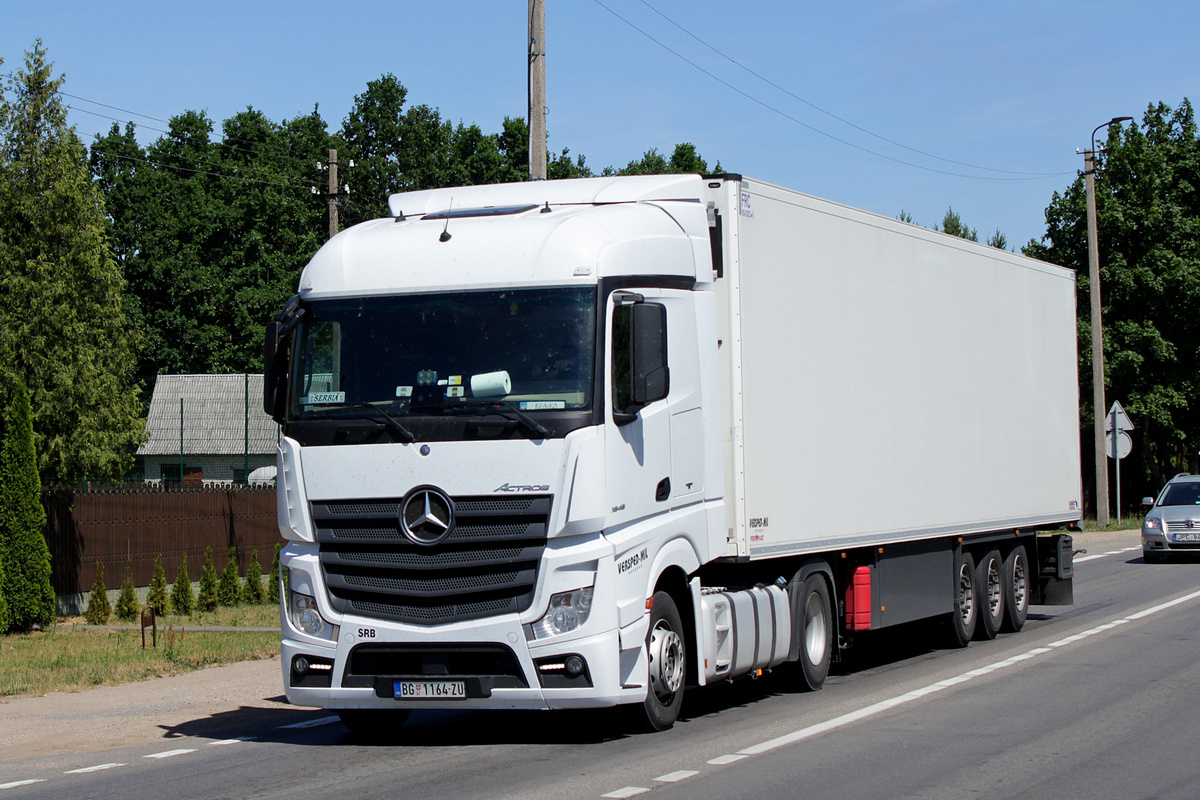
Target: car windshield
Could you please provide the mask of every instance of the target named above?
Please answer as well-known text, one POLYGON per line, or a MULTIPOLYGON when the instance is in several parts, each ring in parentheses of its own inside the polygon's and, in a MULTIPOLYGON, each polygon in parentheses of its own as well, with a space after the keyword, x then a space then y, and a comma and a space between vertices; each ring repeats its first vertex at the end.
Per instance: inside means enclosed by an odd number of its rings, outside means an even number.
POLYGON ((1200 481, 1191 481, 1169 485, 1159 506, 1189 506, 1200 505, 1200 481))
POLYGON ((395 417, 477 410, 486 401, 505 404, 523 412, 590 409, 595 347, 595 288, 571 287, 446 293, 311 301, 304 304, 305 314, 297 331, 289 409, 292 420, 374 415, 368 404, 395 417))

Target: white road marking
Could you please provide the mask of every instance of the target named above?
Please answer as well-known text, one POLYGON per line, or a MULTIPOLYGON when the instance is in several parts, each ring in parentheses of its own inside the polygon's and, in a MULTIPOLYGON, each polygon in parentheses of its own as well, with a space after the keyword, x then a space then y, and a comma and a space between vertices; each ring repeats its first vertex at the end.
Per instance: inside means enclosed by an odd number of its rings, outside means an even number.
POLYGON ((817 724, 809 726, 741 750, 740 754, 750 756, 764 753, 835 730, 850 724, 926 696, 1011 666, 1131 622, 1136 621, 1200 597, 1200 590, 1125 617, 1108 622, 1048 644, 958 675, 817 724))
POLYGON ((679 782, 700 773, 694 770, 678 770, 653 779, 655 782, 670 783, 679 782))
POLYGON ((709 765, 723 766, 746 758, 747 756, 739 754, 728 754, 706 761, 709 765))
POLYGON ((125 766, 127 765, 123 763, 107 763, 73 770, 65 771, 64 774, 79 774, 95 772, 125 766))
POLYGON ((162 759, 195 752, 195 749, 177 749, 175 750, 165 751, 157 753, 145 755, 144 758, 162 759))
POLYGON ((209 742, 209 746, 222 746, 235 744, 249 741, 253 741, 256 737, 246 736, 209 742))
POLYGON ((1138 545, 1092 555, 1081 556, 1073 559, 1073 563, 1080 563, 1105 557, 1113 555, 1118 555, 1142 549, 1140 544, 1138 545))
POLYGON ((40 782, 44 782, 45 779, 33 779, 29 780, 23 780, 0 784, 0 790, 4 789, 13 788, 34 784, 40 782))
POLYGON ((281 726, 277 730, 298 729, 305 729, 324 725, 339 721, 339 717, 334 715, 281 726))
POLYGON ((614 798, 618 800, 625 798, 633 797, 650 791, 650 788, 638 787, 627 787, 602 795, 605 798, 614 798))

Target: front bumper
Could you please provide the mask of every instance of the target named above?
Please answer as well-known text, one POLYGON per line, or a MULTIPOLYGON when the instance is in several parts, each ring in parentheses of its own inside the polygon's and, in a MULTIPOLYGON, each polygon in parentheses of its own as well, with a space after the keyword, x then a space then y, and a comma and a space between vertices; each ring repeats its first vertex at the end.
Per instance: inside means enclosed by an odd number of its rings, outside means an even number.
POLYGON ((508 620, 490 620, 445 628, 439 635, 403 636, 404 630, 381 625, 378 620, 344 621, 339 641, 323 643, 301 636, 283 636, 281 666, 286 695, 290 704, 335 709, 370 708, 410 708, 568 709, 611 706, 645 699, 644 685, 621 686, 620 633, 615 629, 565 641, 526 642, 521 626, 515 617, 508 620), (467 688, 466 698, 396 699, 391 689, 395 681, 463 681, 467 688), (568 679, 557 666, 572 655, 583 659, 584 674, 568 679), (298 675, 293 666, 299 656, 311 663, 332 665, 329 670, 298 675), (389 668, 402 664, 394 674, 389 668))

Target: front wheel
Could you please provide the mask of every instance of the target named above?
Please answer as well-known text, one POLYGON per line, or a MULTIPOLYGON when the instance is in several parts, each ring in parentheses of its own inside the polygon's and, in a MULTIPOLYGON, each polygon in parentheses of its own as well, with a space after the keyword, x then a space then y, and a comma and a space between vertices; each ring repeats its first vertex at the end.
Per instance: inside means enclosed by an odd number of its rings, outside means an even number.
POLYGON ((833 648, 833 631, 834 619, 828 585, 822 575, 815 573, 806 578, 802 585, 796 631, 800 647, 800 669, 802 676, 801 688, 811 692, 821 688, 829 672, 833 648))
POLYGON ((684 628, 674 600, 668 593, 659 590, 653 597, 646 643, 648 662, 648 678, 647 695, 638 716, 642 727, 651 731, 661 731, 671 728, 677 719, 681 709, 686 671, 686 644, 684 628))

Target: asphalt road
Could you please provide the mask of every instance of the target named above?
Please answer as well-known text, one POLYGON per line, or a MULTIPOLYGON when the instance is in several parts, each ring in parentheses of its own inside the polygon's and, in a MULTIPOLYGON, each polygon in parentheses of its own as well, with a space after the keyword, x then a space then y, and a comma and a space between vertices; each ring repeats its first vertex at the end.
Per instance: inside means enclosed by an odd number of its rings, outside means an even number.
POLYGON ((288 711, 240 715, 227 729, 154 741, 96 752, 0 763, 0 800, 8 798, 290 798, 588 798, 650 796, 657 798, 821 797, 886 798, 1193 798, 1200 794, 1200 762, 1191 756, 1200 704, 1200 637, 1193 619, 1200 608, 1200 562, 1145 565, 1135 533, 1110 537, 1078 559, 1074 607, 1035 607, 1025 631, 957 650, 937 649, 937 632, 918 625, 881 636, 839 665, 821 693, 793 693, 784 674, 688 694, 682 721, 665 734, 627 736, 617 715, 604 713, 426 712, 414 714, 391 743, 356 742, 329 713, 288 711))

